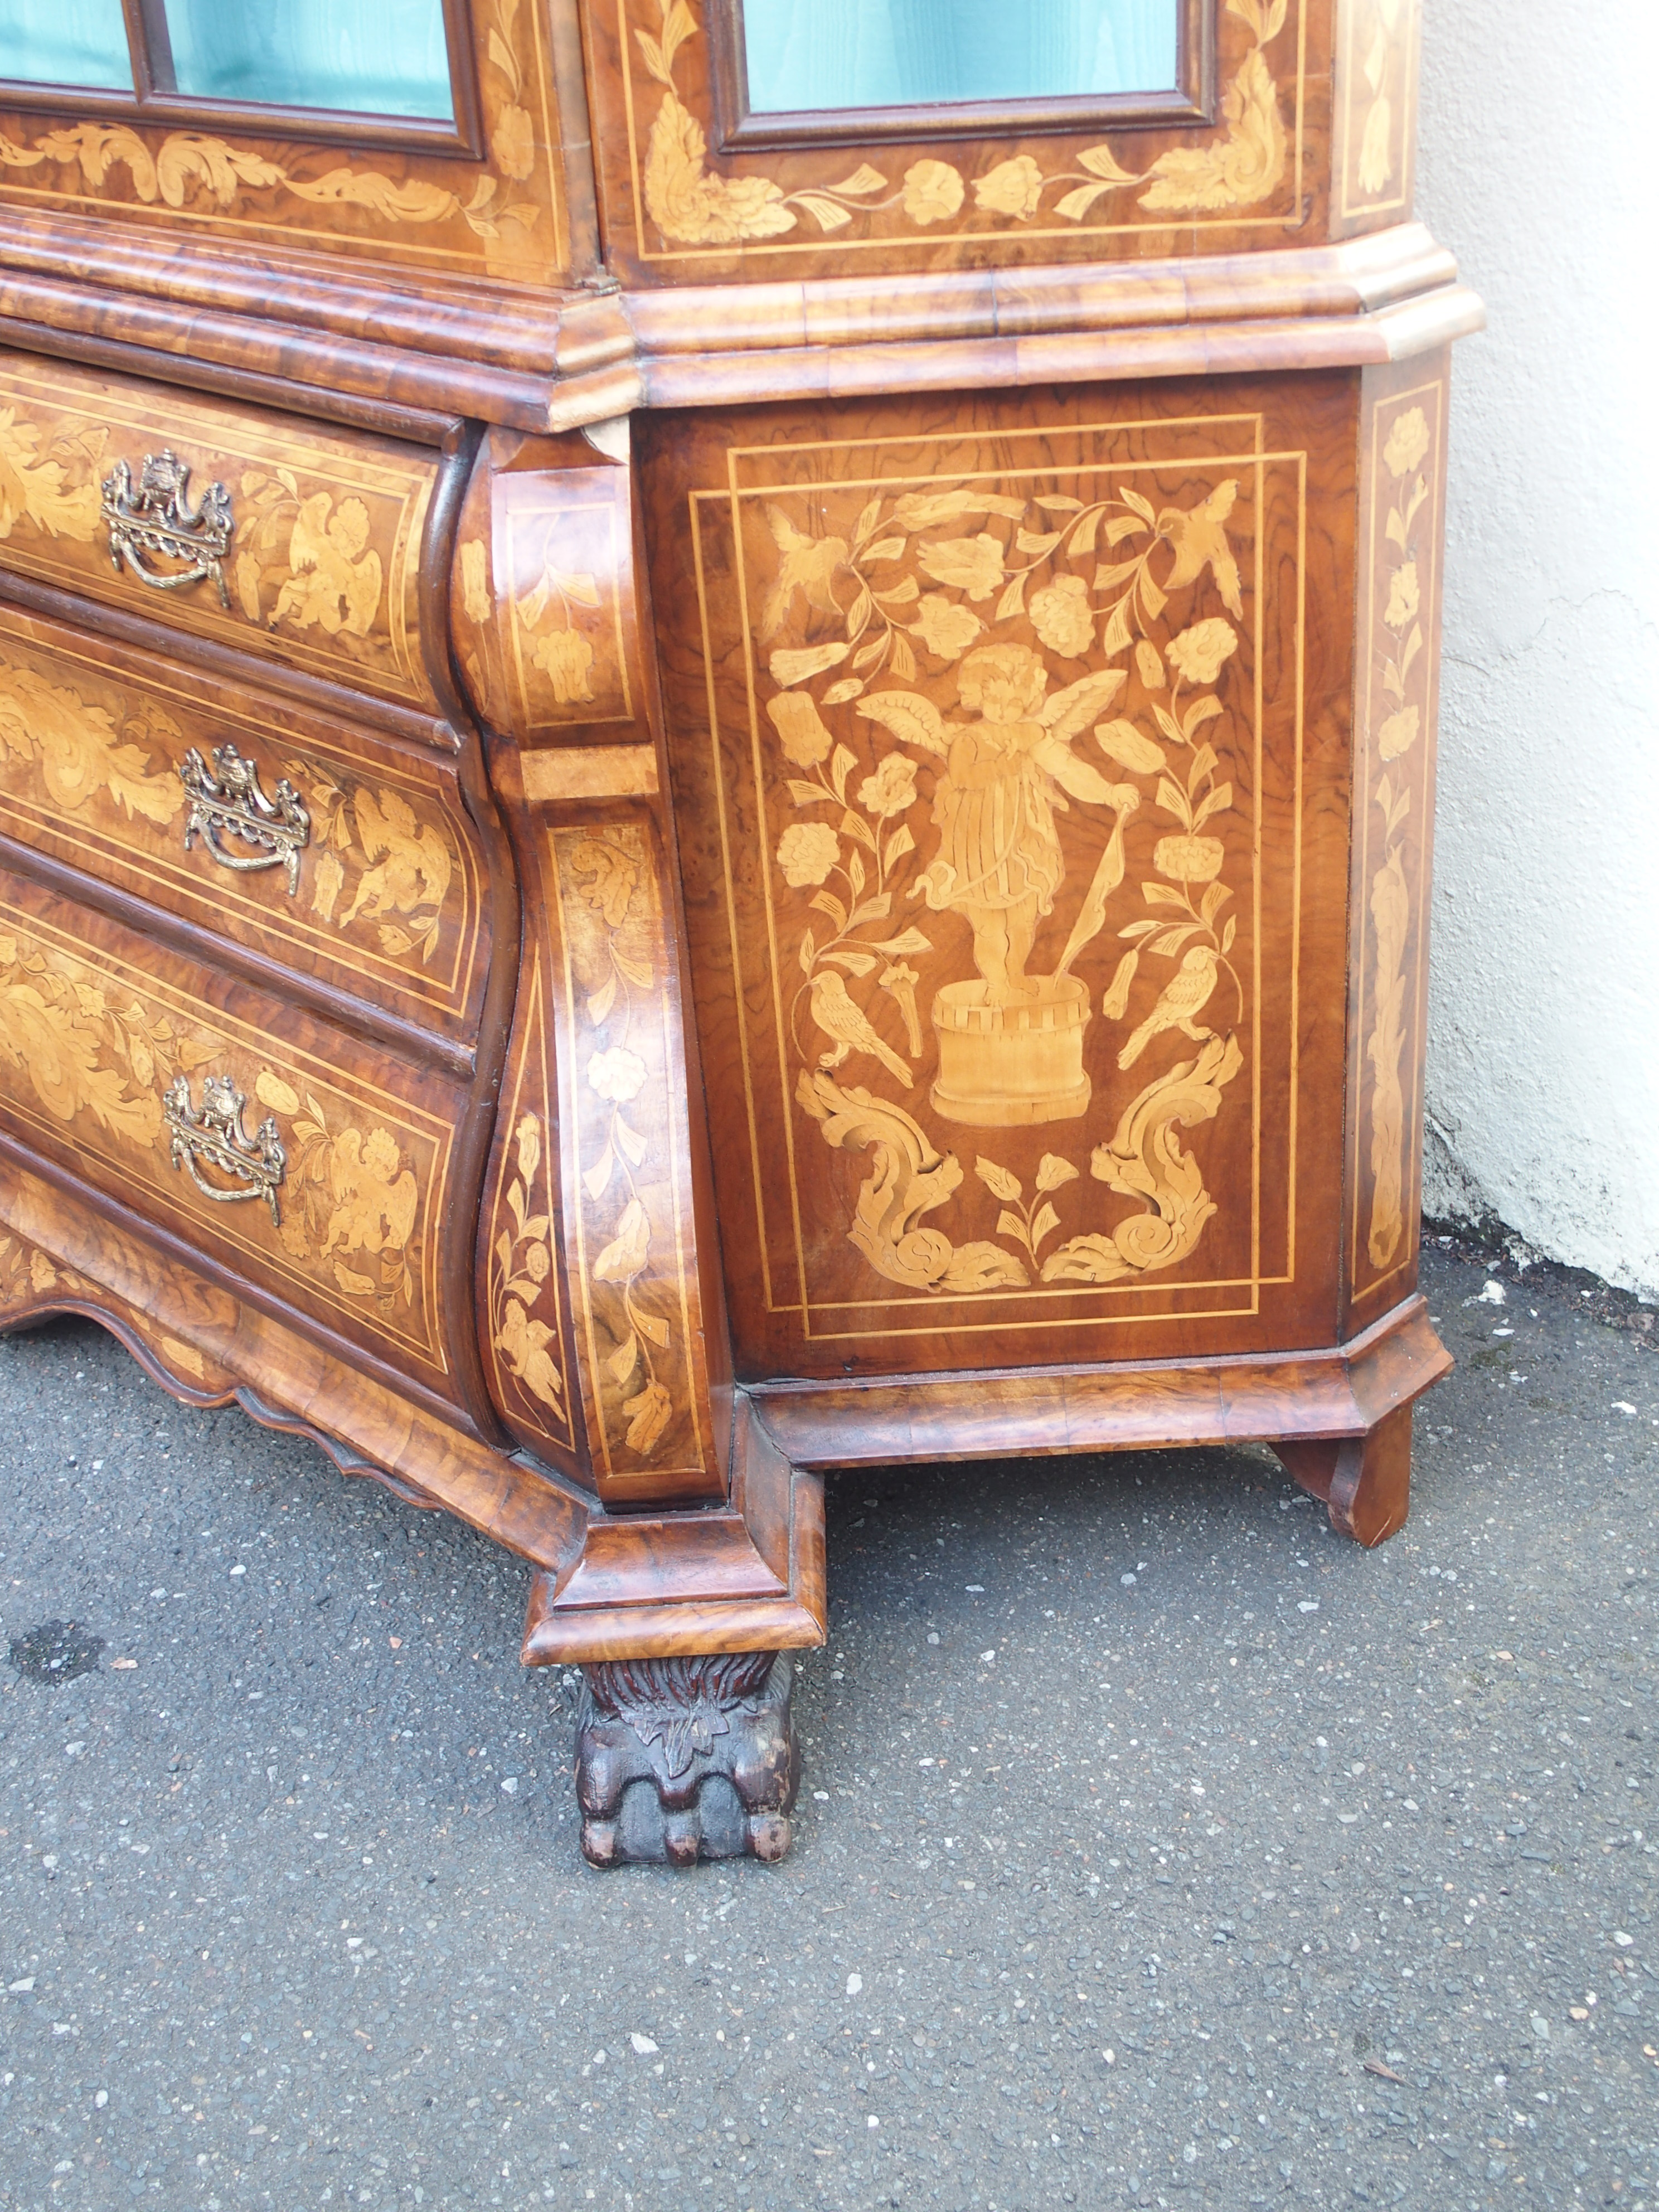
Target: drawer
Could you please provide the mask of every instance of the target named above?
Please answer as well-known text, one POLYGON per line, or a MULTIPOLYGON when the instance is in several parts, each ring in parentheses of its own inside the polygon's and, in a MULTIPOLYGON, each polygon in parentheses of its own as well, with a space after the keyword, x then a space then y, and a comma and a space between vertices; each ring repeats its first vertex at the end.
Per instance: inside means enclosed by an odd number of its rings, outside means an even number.
POLYGON ((0 605, 0 831, 97 879, 396 1018, 466 1042, 475 1036, 489 950, 483 866, 451 763, 433 753, 325 723, 289 705, 0 605))
POLYGON ((0 1127, 26 1150, 110 1194, 221 1267, 238 1289, 260 1294, 331 1341, 354 1346, 453 1401, 456 1391, 441 1321, 441 1273, 469 1265, 465 1224, 448 1222, 453 1151, 465 1096, 438 1073, 411 1066, 217 970, 189 962, 26 879, 0 869, 0 1127))
POLYGON ((0 351, 0 566, 109 603, 182 631, 420 710, 437 710, 422 654, 417 588, 423 532, 439 462, 434 453, 395 441, 198 398, 170 386, 97 373, 24 354, 0 351))

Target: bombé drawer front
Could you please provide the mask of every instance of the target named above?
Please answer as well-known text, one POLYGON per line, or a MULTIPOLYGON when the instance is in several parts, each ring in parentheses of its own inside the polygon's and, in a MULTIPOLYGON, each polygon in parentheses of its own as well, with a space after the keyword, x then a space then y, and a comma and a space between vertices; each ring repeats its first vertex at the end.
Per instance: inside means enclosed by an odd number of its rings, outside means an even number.
POLYGON ((437 708, 422 655, 417 589, 422 540, 439 458, 424 448, 16 352, 0 351, 0 568, 85 594, 178 631, 423 713, 437 708))
POLYGON ((484 866, 452 763, 427 749, 376 738, 191 669, 0 605, 0 834, 76 869, 94 884, 106 885, 402 1022, 469 1043, 476 1035, 490 951, 484 866))
POLYGON ((213 968, 191 962, 24 878, 0 868, 0 1128, 27 1158, 51 1163, 175 1237, 239 1292, 251 1291, 349 1352, 351 1346, 448 1399, 456 1393, 441 1322, 441 1270, 466 1265, 465 1224, 446 1223, 464 1095, 437 1073, 409 1065, 213 968))

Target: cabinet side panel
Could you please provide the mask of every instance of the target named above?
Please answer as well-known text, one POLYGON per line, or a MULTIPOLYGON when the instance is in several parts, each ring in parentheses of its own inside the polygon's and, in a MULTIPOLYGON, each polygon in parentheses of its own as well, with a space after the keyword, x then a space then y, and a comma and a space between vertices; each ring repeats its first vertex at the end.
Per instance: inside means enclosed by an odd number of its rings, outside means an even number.
POLYGON ((495 1159, 488 1184, 477 1295, 495 1397, 515 1437, 617 1507, 704 1501, 726 1491, 732 1407, 721 1383, 723 1325, 701 1133, 701 1097, 689 1026, 676 872, 641 635, 629 465, 577 438, 529 441, 498 434, 487 442, 458 531, 453 622, 462 677, 493 730, 490 769, 525 884, 526 965, 495 1159))
POLYGON ((1363 1328, 1416 1286, 1420 1213, 1423 1096, 1449 362, 1444 352, 1365 374, 1361 422, 1360 570, 1358 602, 1349 1100, 1349 1217, 1346 1230, 1350 1329, 1363 1328))
POLYGON ((1419 0, 1340 0, 1334 49, 1331 192, 1331 234, 1340 239, 1409 221, 1413 205, 1421 10, 1419 0))
POLYGON ((743 411, 652 421, 643 462, 678 836, 740 1379, 1079 1363, 1332 1340, 1340 1192, 1357 379, 1313 376, 743 411))

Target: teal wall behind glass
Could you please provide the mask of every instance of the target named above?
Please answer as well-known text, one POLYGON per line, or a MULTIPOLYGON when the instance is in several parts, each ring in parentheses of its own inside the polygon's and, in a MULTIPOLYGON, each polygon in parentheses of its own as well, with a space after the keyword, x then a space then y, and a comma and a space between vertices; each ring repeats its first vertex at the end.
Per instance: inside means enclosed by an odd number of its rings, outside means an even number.
POLYGON ((1169 90, 1176 88, 1178 0, 743 0, 750 108, 762 112, 1169 90))
POLYGON ((132 90, 132 76, 120 0, 0 0, 0 76, 30 82, 132 90))
POLYGON ((449 119, 453 113, 441 0, 166 0, 179 93, 376 114, 449 119))

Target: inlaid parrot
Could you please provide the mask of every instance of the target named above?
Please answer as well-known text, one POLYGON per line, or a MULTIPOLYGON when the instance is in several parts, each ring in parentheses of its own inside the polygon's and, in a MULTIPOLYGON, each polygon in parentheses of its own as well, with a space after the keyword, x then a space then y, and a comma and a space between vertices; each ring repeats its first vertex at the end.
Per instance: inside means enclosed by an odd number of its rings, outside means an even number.
POLYGON ((842 975, 825 968, 814 975, 811 988, 811 1012, 817 1025, 837 1042, 834 1050, 821 1056, 819 1065, 828 1070, 840 1066, 852 1051, 861 1052, 875 1057, 908 1089, 914 1085, 911 1071, 903 1060, 882 1038, 850 996, 842 975))
POLYGON ((1217 984, 1218 955, 1213 948, 1200 945, 1187 951, 1180 968, 1165 986, 1150 1014, 1131 1035, 1118 1054, 1118 1067, 1127 1069, 1137 1060, 1149 1042, 1167 1029, 1178 1029, 1195 1041, 1202 1041, 1212 1033, 1194 1025, 1194 1018, 1206 1005, 1217 984))

